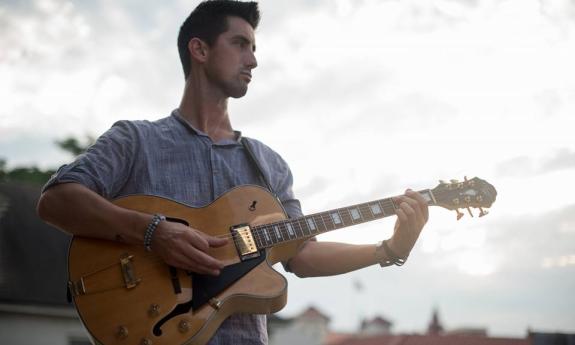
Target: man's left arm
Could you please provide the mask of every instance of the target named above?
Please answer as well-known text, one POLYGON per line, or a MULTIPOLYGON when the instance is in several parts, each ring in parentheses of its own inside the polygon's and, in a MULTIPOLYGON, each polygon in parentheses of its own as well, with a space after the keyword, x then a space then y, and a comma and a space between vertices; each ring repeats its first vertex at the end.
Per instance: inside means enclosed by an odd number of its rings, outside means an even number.
MULTIPOLYGON (((379 263, 383 260, 394 260, 394 257, 382 257, 376 253, 376 245, 372 244, 364 245, 357 245, 333 242, 309 241, 290 261, 290 270, 299 277, 325 276, 342 274, 379 263)), ((397 219, 392 237, 387 242, 388 248, 396 255, 402 258, 407 258, 428 219, 428 204, 419 193, 407 189, 406 194, 394 198, 394 203, 399 206, 396 211, 397 219)))

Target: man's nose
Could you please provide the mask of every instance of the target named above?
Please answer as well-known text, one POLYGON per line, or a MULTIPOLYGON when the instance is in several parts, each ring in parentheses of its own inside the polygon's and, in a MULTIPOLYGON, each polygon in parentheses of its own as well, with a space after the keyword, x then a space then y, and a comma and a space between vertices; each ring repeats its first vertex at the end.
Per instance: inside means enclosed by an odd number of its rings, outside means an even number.
POLYGON ((248 55, 247 62, 247 66, 252 69, 257 67, 258 63, 257 62, 257 58, 256 60, 255 54, 252 50, 248 55))

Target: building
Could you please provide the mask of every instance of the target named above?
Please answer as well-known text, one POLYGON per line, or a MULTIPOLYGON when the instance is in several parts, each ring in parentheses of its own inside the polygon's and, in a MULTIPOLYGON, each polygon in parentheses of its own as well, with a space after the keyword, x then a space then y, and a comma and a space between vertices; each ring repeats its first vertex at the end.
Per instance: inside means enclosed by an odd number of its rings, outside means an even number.
POLYGON ((328 336, 329 332, 328 330, 329 318, 324 314, 314 307, 310 307, 295 317, 289 319, 272 316, 268 317, 268 325, 270 344, 277 345, 307 344, 310 345, 323 345, 328 336))
POLYGON ((67 275, 66 270, 69 236, 52 228, 44 223, 36 216, 35 209, 40 192, 40 187, 34 185, 7 183, 0 183, 0 334, 2 334, 2 343, 13 345, 44 344, 57 344, 80 345, 89 344, 88 337, 81 324, 74 309, 66 297, 67 275))
POLYGON ((387 335, 391 334, 391 329, 394 324, 390 321, 380 316, 377 316, 372 319, 364 319, 361 323, 359 333, 364 336, 375 335, 387 335))

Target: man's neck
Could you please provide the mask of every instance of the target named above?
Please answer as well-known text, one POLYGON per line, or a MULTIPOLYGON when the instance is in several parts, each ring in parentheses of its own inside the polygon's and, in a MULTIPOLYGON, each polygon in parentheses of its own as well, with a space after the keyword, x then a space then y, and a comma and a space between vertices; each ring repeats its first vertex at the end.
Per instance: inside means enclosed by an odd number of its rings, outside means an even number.
POLYGON ((227 108, 228 98, 209 91, 199 85, 195 85, 188 80, 185 86, 184 93, 179 108, 180 115, 184 118, 195 128, 205 133, 215 142, 225 139, 234 139, 235 135, 230 120, 227 108))

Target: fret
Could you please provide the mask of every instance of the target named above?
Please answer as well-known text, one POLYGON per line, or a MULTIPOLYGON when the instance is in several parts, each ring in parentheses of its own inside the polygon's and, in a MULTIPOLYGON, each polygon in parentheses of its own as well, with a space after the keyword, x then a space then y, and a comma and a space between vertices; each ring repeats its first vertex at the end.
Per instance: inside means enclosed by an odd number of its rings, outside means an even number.
POLYGON ((297 229, 299 230, 299 234, 297 234, 298 232, 297 230, 296 232, 298 238, 302 238, 305 237, 304 226, 306 225, 300 221, 298 221, 297 224, 297 229))
POLYGON ((317 234, 317 227, 315 224, 315 220, 314 222, 313 217, 307 217, 306 220, 306 224, 309 230, 309 233, 312 234, 317 234))
POLYGON ((321 214, 322 216, 321 218, 323 225, 324 223, 325 231, 329 231, 334 229, 336 228, 334 224, 331 216, 329 212, 325 212, 321 214))
POLYGON ((359 210, 358 207, 352 207, 354 208, 350 208, 350 213, 351 219, 353 223, 360 223, 363 221, 359 210))
POLYGON ((334 227, 338 227, 342 225, 342 221, 340 216, 338 212, 334 212, 333 211, 329 213, 329 215, 333 223, 334 227))
POLYGON ((273 233, 275 237, 276 241, 274 242, 280 242, 284 239, 283 238, 280 231, 279 224, 273 226, 273 233))
POLYGON ((391 200, 391 204, 393 208, 395 214, 395 211, 397 211, 398 207, 393 199, 394 198, 389 199, 391 200))
POLYGON ((289 225, 291 221, 289 220, 285 220, 287 221, 282 222, 280 226, 280 233, 282 238, 282 242, 284 242, 287 240, 289 240, 288 227, 287 229, 288 223, 289 225))
POLYGON ((264 238, 266 242, 266 246, 268 246, 272 244, 272 240, 268 232, 268 228, 267 227, 263 227, 262 230, 262 232, 264 236, 263 238, 264 238))
MULTIPOLYGON (((322 233, 356 224, 362 223, 396 214, 398 207, 392 198, 388 198, 331 210, 301 217, 253 227, 253 234, 256 245, 260 248, 270 247, 275 244, 309 237, 322 233)), ((436 205, 435 197, 431 190, 419 191, 430 205, 436 205)))
POLYGON ((339 212, 343 222, 344 226, 352 225, 353 223, 352 217, 350 213, 350 209, 348 208, 341 208, 339 212))
POLYGON ((344 217, 342 215, 342 210, 345 210, 340 208, 341 209, 337 209, 337 213, 341 221, 340 227, 345 227, 346 225, 344 217))
POLYGON ((284 241, 289 240, 288 230, 287 229, 287 225, 289 221, 285 221, 280 224, 280 228, 281 242, 286 242, 284 241))
POLYGON ((272 225, 268 227, 267 228, 267 233, 269 237, 271 246, 277 242, 275 236, 275 231, 273 227, 273 225, 272 225))
POLYGON ((360 204, 359 207, 360 212, 363 222, 365 222, 373 219, 373 213, 372 215, 370 208, 366 205, 368 204, 360 204))
POLYGON ((305 217, 304 219, 300 224, 300 225, 302 229, 302 233, 307 237, 313 234, 308 224, 305 220, 305 217))
MULTIPOLYGON (((252 234, 258 248, 263 248, 264 246, 261 240, 260 234, 258 228, 254 228, 252 231, 252 234)), ((235 242, 235 237, 234 240, 235 242)))
POLYGON ((391 198, 387 198, 389 199, 383 199, 378 201, 378 203, 382 206, 383 212, 384 210, 385 215, 391 215, 395 214, 395 209, 393 201, 391 198))
POLYGON ((381 207, 378 203, 373 203, 369 204, 370 209, 373 215, 378 218, 383 216, 384 215, 383 211, 381 207))
POLYGON ((297 236, 295 232, 292 224, 291 221, 286 223, 287 235, 289 239, 293 239, 297 236))
POLYGON ((328 228, 325 223, 321 213, 320 214, 316 214, 312 216, 315 223, 319 231, 319 233, 322 233, 328 231, 328 228))

